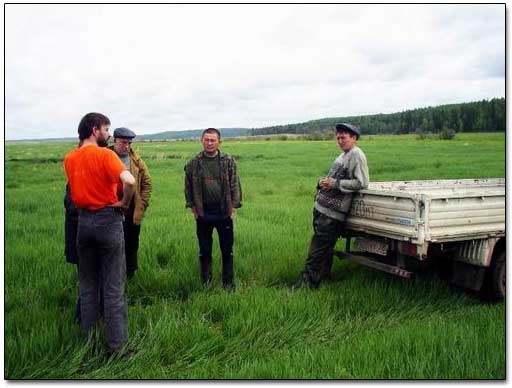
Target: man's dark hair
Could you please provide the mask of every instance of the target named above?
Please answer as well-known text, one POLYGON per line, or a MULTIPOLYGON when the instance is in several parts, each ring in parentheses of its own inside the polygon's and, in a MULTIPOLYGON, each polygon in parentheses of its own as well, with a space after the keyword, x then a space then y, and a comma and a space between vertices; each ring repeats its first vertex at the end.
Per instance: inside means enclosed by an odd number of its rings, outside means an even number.
POLYGON ((93 127, 101 128, 102 125, 111 125, 109 118, 102 114, 93 112, 85 115, 81 120, 79 124, 78 129, 79 139, 82 140, 89 138, 92 133, 93 127))
POLYGON ((207 128, 202 132, 201 139, 203 138, 206 133, 213 133, 217 134, 219 140, 221 139, 221 135, 219 130, 215 128, 207 128))

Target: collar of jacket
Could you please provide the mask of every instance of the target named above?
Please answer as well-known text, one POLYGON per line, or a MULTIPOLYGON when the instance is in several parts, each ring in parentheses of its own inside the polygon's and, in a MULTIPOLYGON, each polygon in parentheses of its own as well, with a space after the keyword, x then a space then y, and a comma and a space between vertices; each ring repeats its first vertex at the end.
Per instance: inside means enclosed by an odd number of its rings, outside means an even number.
MULTIPOLYGON (((140 159, 140 157, 131 147, 129 153, 130 158, 138 164, 138 163, 140 159)), ((115 152, 114 147, 113 145, 109 146, 107 148, 115 152)))
POLYGON ((141 159, 139 155, 131 148, 130 147, 130 151, 129 154, 132 159, 133 160, 138 164, 141 159))
MULTIPOLYGON (((222 160, 227 159, 228 157, 228 155, 224 153, 219 150, 218 153, 217 157, 222 160)), ((204 155, 204 151, 200 151, 196 156, 196 159, 203 159, 207 157, 204 155)))

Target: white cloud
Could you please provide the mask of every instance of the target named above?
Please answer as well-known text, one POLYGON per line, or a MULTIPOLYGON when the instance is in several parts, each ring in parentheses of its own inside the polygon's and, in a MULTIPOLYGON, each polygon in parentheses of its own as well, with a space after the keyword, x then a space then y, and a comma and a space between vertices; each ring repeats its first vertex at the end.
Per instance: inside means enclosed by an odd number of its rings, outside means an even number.
POLYGON ((240 126, 255 127, 295 122, 326 117, 399 111, 410 108, 505 96, 505 7, 501 5, 355 5, 133 5, 25 5, 9 4, 5 7, 6 139, 75 136, 78 120, 90 110, 108 114, 114 126, 129 126, 139 133, 202 128, 207 126, 228 127, 240 126))

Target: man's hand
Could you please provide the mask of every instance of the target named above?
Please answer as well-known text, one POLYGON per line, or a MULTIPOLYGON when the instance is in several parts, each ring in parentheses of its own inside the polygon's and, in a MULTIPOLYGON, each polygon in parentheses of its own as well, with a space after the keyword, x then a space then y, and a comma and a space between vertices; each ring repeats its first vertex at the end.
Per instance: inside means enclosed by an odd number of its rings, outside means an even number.
POLYGON ((127 204, 123 201, 121 200, 109 206, 115 208, 127 209, 129 204, 127 204))
POLYGON ((120 179, 123 185, 122 199, 114 204, 113 207, 117 207, 126 210, 130 203, 135 191, 135 179, 131 173, 127 170, 124 170, 120 175, 120 179))
POLYGON ((197 211, 196 211, 195 207, 191 207, 190 210, 191 208, 191 213, 193 214, 194 218, 195 219, 199 218, 198 217, 197 211))
POLYGON ((335 188, 336 183, 336 179, 329 177, 325 178, 320 179, 319 184, 320 188, 324 190, 329 190, 333 188, 335 188))
POLYGON ((236 215, 236 208, 232 208, 231 211, 231 216, 230 214, 231 219, 235 219, 236 215))

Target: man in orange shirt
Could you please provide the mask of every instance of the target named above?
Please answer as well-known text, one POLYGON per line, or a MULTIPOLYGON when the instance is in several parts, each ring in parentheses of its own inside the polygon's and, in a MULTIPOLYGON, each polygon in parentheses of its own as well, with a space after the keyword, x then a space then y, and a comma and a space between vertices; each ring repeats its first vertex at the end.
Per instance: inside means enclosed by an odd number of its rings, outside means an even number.
POLYGON ((127 340, 127 308, 124 293, 124 284, 126 276, 126 266, 124 252, 123 217, 122 209, 127 207, 133 195, 135 180, 114 152, 101 146, 106 145, 109 137, 110 119, 99 113, 89 113, 82 118, 78 128, 79 138, 82 142, 82 147, 69 152, 64 158, 64 166, 71 191, 72 201, 79 210, 77 241, 79 264, 79 277, 81 308, 81 330, 89 334, 95 326, 99 313, 99 288, 103 287, 104 309, 104 316, 106 327, 106 339, 111 352, 119 352, 127 340), (123 196, 120 201, 117 197, 117 187, 121 182, 123 186, 123 196))

